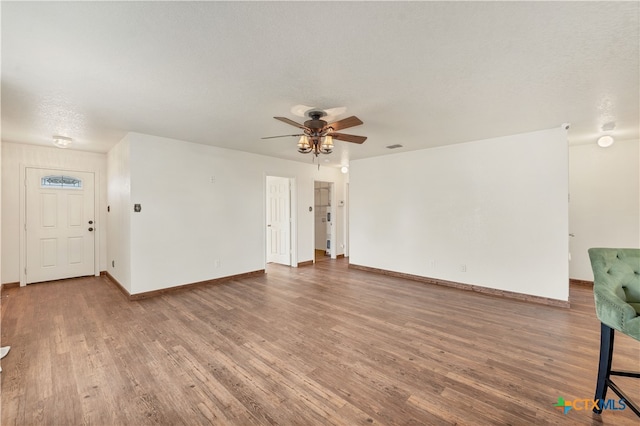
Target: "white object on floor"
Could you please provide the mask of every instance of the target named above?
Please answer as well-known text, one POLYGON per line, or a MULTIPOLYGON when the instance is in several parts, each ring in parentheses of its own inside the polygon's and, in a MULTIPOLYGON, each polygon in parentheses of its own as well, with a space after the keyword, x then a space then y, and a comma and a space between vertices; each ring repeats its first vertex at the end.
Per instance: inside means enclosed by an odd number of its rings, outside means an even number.
POLYGON ((10 346, 0 347, 0 359, 4 358, 8 353, 11 347, 10 346))

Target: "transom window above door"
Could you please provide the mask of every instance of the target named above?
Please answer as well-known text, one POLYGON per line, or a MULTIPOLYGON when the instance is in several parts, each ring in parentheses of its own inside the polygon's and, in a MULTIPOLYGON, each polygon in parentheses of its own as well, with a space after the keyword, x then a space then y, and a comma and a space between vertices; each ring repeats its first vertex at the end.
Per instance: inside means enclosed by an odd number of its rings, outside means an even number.
POLYGON ((70 176, 60 175, 50 175, 41 178, 41 187, 45 188, 62 189, 82 189, 82 180, 78 178, 70 176))

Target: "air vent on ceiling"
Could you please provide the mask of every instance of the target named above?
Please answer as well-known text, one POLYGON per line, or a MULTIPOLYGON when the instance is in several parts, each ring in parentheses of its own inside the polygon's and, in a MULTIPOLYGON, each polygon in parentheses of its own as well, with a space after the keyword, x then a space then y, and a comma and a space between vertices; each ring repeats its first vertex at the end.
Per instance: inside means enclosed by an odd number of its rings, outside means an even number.
POLYGON ((403 147, 403 145, 399 144, 394 144, 392 145, 386 146, 387 149, 395 149, 403 147))

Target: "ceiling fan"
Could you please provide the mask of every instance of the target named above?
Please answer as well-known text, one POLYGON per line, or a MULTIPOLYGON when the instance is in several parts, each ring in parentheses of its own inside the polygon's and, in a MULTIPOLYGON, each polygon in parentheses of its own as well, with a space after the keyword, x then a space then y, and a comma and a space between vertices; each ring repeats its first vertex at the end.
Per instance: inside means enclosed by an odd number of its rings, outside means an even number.
POLYGON ((300 137, 297 145, 299 153, 312 153, 317 157, 320 153, 325 154, 330 154, 334 148, 333 139, 354 143, 362 144, 368 137, 339 133, 336 131, 364 124, 361 120, 354 116, 349 117, 330 123, 321 118, 327 116, 327 112, 322 110, 310 110, 305 113, 310 119, 301 124, 298 123, 285 117, 273 117, 278 120, 303 130, 303 133, 298 134, 264 137, 261 139, 268 139, 284 137, 300 137))

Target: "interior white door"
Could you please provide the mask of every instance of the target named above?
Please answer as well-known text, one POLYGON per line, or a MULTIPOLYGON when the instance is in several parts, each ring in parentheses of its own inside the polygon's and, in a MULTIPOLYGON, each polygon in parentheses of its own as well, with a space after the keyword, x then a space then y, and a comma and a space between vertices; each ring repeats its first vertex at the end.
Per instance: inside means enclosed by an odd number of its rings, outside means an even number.
POLYGON ((273 262, 291 266, 290 233, 291 222, 290 217, 290 180, 286 178, 267 176, 267 212, 266 216, 267 224, 267 262, 273 262))
POLYGON ((96 225, 94 215, 94 173, 34 168, 26 168, 25 184, 26 204, 26 284, 81 276, 94 275, 94 238, 96 225))

